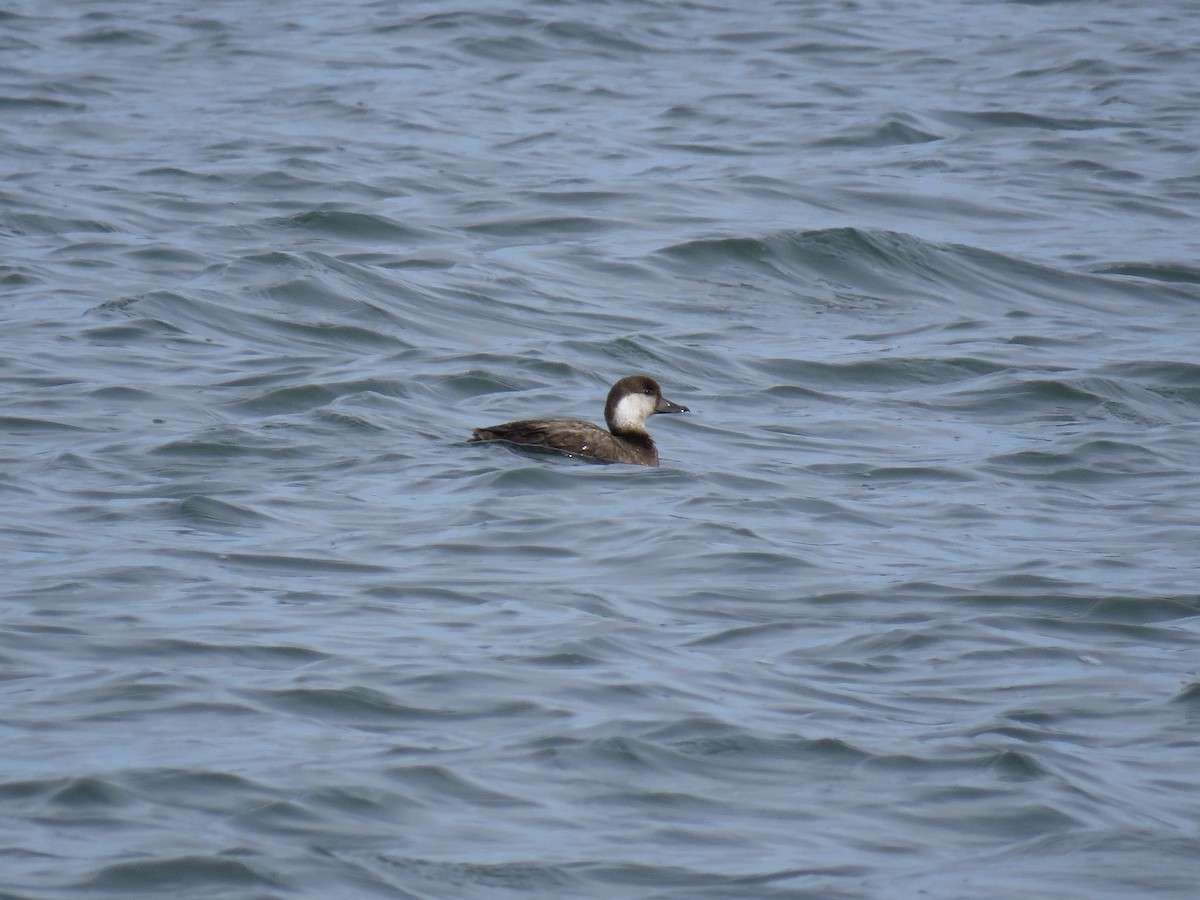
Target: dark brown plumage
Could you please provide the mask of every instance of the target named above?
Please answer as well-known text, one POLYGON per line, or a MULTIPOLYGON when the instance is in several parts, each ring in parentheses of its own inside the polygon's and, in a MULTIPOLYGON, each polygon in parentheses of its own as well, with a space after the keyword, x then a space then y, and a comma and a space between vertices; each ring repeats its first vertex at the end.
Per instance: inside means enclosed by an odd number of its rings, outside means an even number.
POLYGON ((645 427, 645 419, 652 414, 685 412, 689 409, 664 399, 658 382, 648 376, 634 375, 621 379, 611 389, 606 400, 605 415, 608 431, 586 421, 575 419, 546 419, 522 420, 474 429, 471 442, 503 441, 531 449, 558 452, 589 460, 651 466, 660 465, 657 450, 645 427))

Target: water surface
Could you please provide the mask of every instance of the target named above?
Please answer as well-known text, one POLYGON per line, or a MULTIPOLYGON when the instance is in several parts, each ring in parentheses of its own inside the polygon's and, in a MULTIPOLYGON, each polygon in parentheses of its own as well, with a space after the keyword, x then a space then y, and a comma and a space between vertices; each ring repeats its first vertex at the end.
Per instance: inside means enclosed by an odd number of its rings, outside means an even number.
POLYGON ((199 10, 115 0, 53 9, 21 2, 0 14, 0 558, 6 574, 0 628, 0 891, 7 897, 569 897, 1192 896, 1200 871, 1200 741, 1200 472, 1198 35, 1187 9, 1172 3, 773 3, 752 11, 699 3, 212 3, 199 10), (547 414, 598 419, 611 381, 644 370, 693 413, 652 421, 663 467, 596 466, 464 442, 474 425, 547 414))

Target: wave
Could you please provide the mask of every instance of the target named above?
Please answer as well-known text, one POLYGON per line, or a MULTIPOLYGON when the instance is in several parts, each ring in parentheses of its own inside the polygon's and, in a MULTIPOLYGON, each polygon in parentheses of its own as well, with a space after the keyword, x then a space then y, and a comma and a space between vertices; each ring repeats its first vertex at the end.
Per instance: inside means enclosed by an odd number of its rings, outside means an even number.
MULTIPOLYGON (((916 299, 940 304, 959 313, 1005 312, 1012 306, 1125 313, 1131 303, 1157 305, 1179 301, 1200 301, 1200 290, 1190 289, 1190 278, 1174 278, 1175 291, 1116 277, 1111 273, 1067 270, 967 245, 933 242, 902 233, 843 227, 808 231, 781 231, 762 237, 701 238, 663 248, 656 254, 671 271, 693 279, 713 276, 722 272, 784 284, 793 295, 820 286, 832 287, 891 306, 902 300, 916 299)), ((1170 267, 1163 271, 1189 273, 1189 269, 1170 267)))

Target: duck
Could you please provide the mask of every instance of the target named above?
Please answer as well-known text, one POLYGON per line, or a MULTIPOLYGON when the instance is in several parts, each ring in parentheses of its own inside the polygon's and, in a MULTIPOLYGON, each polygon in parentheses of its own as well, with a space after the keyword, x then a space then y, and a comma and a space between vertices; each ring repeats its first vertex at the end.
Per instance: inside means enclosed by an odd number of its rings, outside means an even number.
POLYGON ((649 376, 640 374, 623 377, 612 386, 607 396, 604 415, 608 430, 584 420, 563 418, 521 420, 474 429, 469 442, 503 442, 530 449, 555 452, 590 461, 657 467, 660 463, 657 449, 646 428, 646 421, 651 415, 690 412, 688 408, 665 399, 658 381, 649 376))

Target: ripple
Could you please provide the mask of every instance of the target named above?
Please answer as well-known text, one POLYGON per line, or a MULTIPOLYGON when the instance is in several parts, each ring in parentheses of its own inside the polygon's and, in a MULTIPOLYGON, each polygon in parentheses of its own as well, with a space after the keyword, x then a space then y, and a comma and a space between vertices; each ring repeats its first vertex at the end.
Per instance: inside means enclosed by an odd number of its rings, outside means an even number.
POLYGON ((235 849, 228 851, 231 856, 209 855, 183 856, 162 859, 125 862, 104 867, 76 886, 81 889, 119 892, 125 896, 166 891, 190 891, 200 884, 210 890, 255 890, 265 888, 284 889, 287 883, 263 871, 252 863, 231 857, 243 855, 244 851, 235 849))
POLYGON ((400 224, 383 216, 343 210, 323 209, 306 211, 289 216, 265 220, 264 225, 295 229, 342 238, 352 238, 357 241, 368 240, 392 243, 399 242, 409 243, 427 240, 429 236, 425 231, 400 224))

